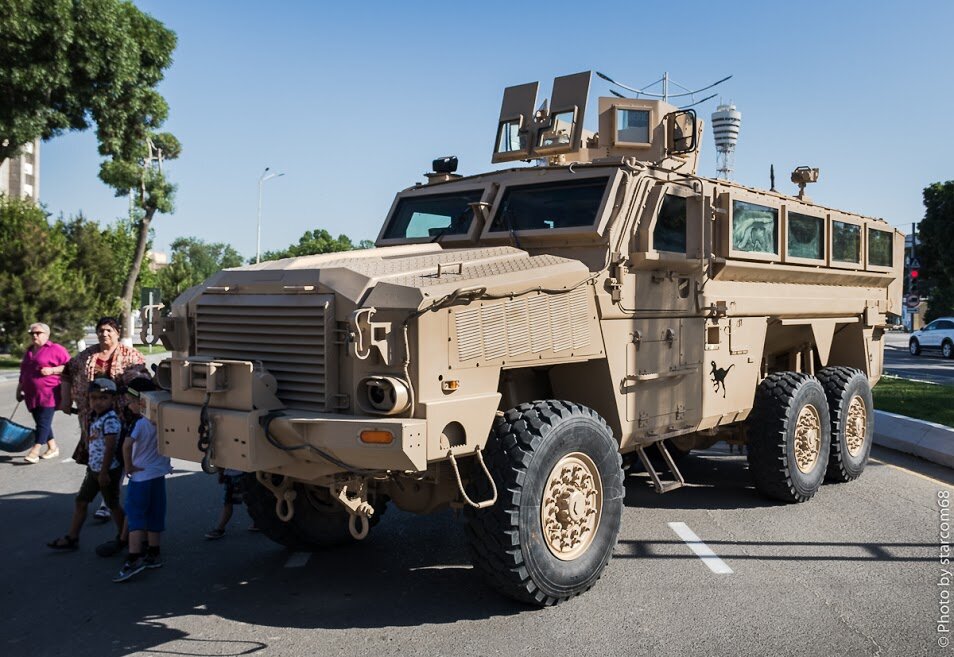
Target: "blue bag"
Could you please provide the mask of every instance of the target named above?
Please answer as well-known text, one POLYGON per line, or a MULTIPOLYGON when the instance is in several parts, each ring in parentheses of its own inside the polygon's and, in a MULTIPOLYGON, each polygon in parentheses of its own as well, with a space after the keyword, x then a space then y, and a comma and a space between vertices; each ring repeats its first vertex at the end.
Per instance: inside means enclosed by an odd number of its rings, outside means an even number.
MULTIPOLYGON (((13 452, 20 452, 25 451, 31 448, 35 442, 35 430, 26 427, 15 422, 11 419, 5 418, 0 418, 0 451, 13 452)), ((11 418, 19 407, 18 403, 11 418)))

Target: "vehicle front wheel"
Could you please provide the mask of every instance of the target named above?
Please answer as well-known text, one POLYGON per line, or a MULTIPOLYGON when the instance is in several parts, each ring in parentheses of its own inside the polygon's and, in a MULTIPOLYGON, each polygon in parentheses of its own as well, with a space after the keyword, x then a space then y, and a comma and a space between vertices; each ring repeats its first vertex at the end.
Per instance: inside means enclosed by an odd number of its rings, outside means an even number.
MULTIPOLYGON (((468 536, 474 565, 496 590, 520 601, 541 606, 552 605, 584 592, 596 583, 611 558, 620 527, 624 493, 622 468, 618 445, 605 421, 592 409, 565 401, 548 400, 522 404, 496 419, 486 446, 486 461, 499 494, 496 504, 483 510, 468 509, 468 536)), ((489 484, 478 478, 472 488, 483 500, 490 496, 489 484)))
POLYGON ((945 340, 942 346, 941 351, 943 358, 950 359, 954 358, 954 343, 949 340, 945 340))
POLYGON ((813 496, 822 484, 828 464, 831 439, 830 417, 825 392, 817 379, 806 374, 793 372, 771 373, 759 384, 753 409, 747 421, 748 459, 756 488, 764 495, 787 502, 805 502, 813 496))
POLYGON ((912 338, 909 342, 909 351, 912 356, 918 356, 921 352, 921 348, 919 342, 916 338, 912 338))

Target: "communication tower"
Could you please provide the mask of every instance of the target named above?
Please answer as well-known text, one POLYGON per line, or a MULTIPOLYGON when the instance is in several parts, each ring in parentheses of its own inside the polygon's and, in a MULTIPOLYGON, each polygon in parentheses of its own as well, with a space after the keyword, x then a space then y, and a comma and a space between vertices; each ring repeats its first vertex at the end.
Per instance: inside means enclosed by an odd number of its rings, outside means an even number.
POLYGON ((742 116, 734 104, 720 104, 711 116, 713 131, 717 152, 717 173, 720 178, 728 179, 733 170, 734 154, 740 129, 742 116))

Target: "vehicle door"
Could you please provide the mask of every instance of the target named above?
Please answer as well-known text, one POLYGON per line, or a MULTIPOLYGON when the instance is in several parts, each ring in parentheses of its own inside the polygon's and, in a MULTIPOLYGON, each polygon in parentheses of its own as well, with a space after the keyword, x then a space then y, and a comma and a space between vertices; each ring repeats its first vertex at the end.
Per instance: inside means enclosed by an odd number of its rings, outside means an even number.
POLYGON ((939 348, 945 340, 954 340, 954 321, 950 320, 937 320, 938 330, 934 332, 937 334, 939 348))
POLYGON ((941 340, 939 329, 939 320, 935 320, 923 328, 920 340, 921 346, 923 347, 935 349, 940 348, 941 340))

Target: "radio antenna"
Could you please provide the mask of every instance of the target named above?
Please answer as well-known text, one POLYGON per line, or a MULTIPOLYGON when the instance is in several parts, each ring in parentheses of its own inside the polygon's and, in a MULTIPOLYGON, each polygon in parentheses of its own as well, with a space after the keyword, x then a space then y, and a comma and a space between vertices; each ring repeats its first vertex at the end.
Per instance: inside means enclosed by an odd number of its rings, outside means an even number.
MULTIPOLYGON (((637 88, 618 82, 604 73, 597 71, 596 75, 613 85, 630 92, 635 93, 637 98, 644 96, 661 99, 668 103, 670 98, 679 98, 690 97, 694 105, 702 101, 694 101, 694 95, 714 87, 732 78, 730 75, 704 87, 695 90, 691 90, 677 83, 670 79, 668 72, 665 72, 662 78, 641 88, 637 88), (661 84, 662 93, 657 93, 649 90, 661 84), (680 91, 676 93, 670 93, 670 85, 677 87, 680 91)), ((702 100, 708 100, 710 97, 702 100)))

